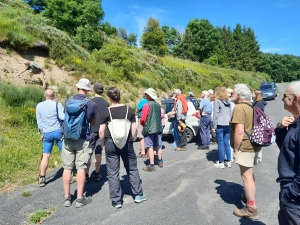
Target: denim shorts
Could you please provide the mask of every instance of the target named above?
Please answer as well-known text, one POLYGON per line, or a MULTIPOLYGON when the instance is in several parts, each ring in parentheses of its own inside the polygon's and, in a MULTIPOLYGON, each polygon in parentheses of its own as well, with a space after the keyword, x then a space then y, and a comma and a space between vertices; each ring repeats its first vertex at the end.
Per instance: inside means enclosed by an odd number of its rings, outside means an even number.
POLYGON ((146 148, 151 148, 160 147, 159 134, 157 133, 153 134, 148 135, 150 136, 146 136, 144 137, 145 145, 146 148))
POLYGON ((56 130, 56 131, 45 133, 44 132, 43 143, 43 153, 51 154, 54 143, 56 141, 58 147, 61 153, 62 149, 62 135, 60 130, 56 130))

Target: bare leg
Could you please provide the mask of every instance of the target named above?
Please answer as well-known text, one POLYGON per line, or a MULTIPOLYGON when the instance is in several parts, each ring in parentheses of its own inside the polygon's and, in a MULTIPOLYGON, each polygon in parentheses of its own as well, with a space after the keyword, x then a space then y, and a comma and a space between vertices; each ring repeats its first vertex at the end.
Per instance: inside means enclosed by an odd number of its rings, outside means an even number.
POLYGON ((245 167, 240 165, 240 169, 241 175, 243 182, 244 187, 245 195, 248 201, 255 201, 255 196, 256 188, 254 179, 253 168, 245 167))
MULTIPOLYGON (((82 198, 84 189, 85 181, 86 177, 85 176, 85 169, 78 169, 77 172, 76 180, 77 182, 77 199, 78 199, 82 198)), ((70 184, 69 185, 70 187, 70 184)))
POLYGON ((141 154, 145 155, 145 145, 144 138, 140 138, 141 152, 141 154))
POLYGON ((95 169, 96 173, 99 173, 100 172, 100 168, 101 164, 102 156, 101 154, 95 154, 95 169))
POLYGON ((154 164, 154 153, 153 148, 148 148, 148 152, 149 156, 150 164, 154 164))
POLYGON ((64 195, 66 198, 70 196, 70 187, 71 175, 71 171, 73 170, 70 170, 64 169, 63 176, 63 181, 64 195))
POLYGON ((161 160, 162 158, 162 149, 160 147, 156 147, 155 150, 157 154, 158 159, 161 160))
POLYGON ((43 155, 40 166, 40 176, 45 176, 48 165, 49 160, 50 156, 51 155, 47 153, 43 153, 43 155))

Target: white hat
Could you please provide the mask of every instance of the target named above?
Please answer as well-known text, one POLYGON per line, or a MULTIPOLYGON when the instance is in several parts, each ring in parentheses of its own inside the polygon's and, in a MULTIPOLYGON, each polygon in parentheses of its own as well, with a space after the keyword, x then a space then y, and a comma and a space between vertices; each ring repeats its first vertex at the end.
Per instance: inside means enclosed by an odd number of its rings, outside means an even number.
POLYGON ((145 92, 145 94, 149 95, 152 99, 156 100, 157 98, 156 91, 153 89, 152 88, 148 88, 145 92))
POLYGON ((210 94, 214 94, 214 91, 211 89, 209 89, 208 92, 210 94))
POLYGON ((230 96, 231 96, 232 92, 233 92, 233 89, 229 88, 228 88, 225 90, 227 91, 227 95, 230 96))
POLYGON ((89 80, 85 78, 81 78, 77 84, 76 85, 77 88, 81 89, 88 90, 88 91, 91 90, 91 85, 89 80))

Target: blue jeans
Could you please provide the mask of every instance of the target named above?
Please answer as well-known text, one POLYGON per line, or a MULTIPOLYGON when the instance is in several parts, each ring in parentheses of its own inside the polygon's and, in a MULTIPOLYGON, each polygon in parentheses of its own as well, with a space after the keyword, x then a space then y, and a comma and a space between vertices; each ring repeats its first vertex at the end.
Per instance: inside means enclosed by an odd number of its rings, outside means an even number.
POLYGON ((224 163, 224 160, 225 154, 226 152, 227 159, 230 160, 231 158, 231 152, 229 142, 230 135, 229 132, 229 126, 222 126, 218 125, 216 130, 217 142, 218 144, 219 160, 220 163, 224 163))
POLYGON ((204 147, 206 147, 210 145, 210 128, 211 116, 209 113, 208 115, 202 116, 200 120, 200 136, 203 148, 204 147))
POLYGON ((172 120, 172 133, 174 138, 174 142, 178 143, 180 139, 178 127, 178 123, 176 117, 172 120))
POLYGON ((45 133, 44 132, 43 143, 43 153, 46 153, 51 154, 54 143, 56 141, 58 147, 61 153, 62 149, 62 135, 60 130, 56 130, 56 131, 45 133))

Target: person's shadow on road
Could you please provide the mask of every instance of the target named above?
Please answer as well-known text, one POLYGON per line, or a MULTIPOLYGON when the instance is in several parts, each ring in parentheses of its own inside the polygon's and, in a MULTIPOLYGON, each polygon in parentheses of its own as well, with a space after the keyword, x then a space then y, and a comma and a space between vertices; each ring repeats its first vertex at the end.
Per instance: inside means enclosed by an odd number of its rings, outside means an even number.
POLYGON ((206 153, 206 157, 208 161, 212 161, 215 162, 219 160, 219 157, 218 150, 217 150, 213 149, 215 150, 210 150, 210 151, 206 153))
MULTIPOLYGON (((240 197, 244 192, 243 188, 244 187, 239 184, 234 183, 232 182, 228 182, 224 180, 217 179, 217 180, 213 181, 220 186, 216 187, 217 192, 223 200, 224 202, 237 206, 235 207, 241 209, 245 206, 241 203, 240 197)), ((259 221, 255 221, 248 219, 242 218, 240 219, 239 220, 241 225, 264 225, 266 224, 259 221)))
POLYGON ((108 181, 107 176, 107 169, 106 164, 101 164, 100 168, 100 172, 102 176, 102 177, 99 181, 95 181, 92 176, 91 178, 90 176, 89 182, 85 184, 86 197, 87 196, 92 196, 96 194, 101 190, 105 183, 106 182, 108 181))

